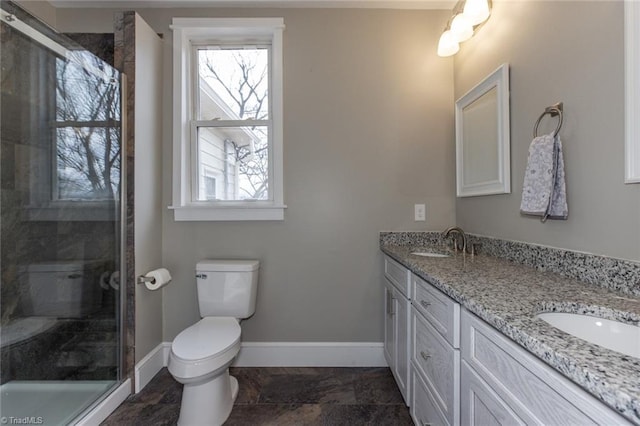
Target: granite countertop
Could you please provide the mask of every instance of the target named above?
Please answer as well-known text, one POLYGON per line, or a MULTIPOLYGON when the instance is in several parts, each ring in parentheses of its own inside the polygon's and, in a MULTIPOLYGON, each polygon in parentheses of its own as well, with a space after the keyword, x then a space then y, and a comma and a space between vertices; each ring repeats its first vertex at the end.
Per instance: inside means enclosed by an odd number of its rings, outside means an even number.
POLYGON ((456 254, 446 258, 430 258, 411 255, 413 251, 442 251, 442 246, 418 246, 396 245, 381 243, 381 250, 472 312, 581 387, 634 423, 640 424, 640 359, 624 355, 587 342, 565 333, 536 318, 535 313, 554 311, 580 313, 636 324, 640 324, 640 298, 586 283, 551 272, 544 272, 505 259, 480 254, 475 256, 456 254))

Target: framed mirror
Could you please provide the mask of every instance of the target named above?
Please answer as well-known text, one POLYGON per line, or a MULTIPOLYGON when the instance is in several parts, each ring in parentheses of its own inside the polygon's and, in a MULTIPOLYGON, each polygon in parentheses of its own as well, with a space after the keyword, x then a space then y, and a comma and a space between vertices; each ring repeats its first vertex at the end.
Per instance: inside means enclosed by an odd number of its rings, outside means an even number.
POLYGON ((625 1, 625 84, 625 183, 640 183, 640 127, 638 120, 640 112, 640 3, 629 1, 625 1))
POLYGON ((510 193, 510 160, 509 93, 509 64, 504 64, 456 101, 455 115, 456 131, 456 163, 457 197, 464 197, 510 193))

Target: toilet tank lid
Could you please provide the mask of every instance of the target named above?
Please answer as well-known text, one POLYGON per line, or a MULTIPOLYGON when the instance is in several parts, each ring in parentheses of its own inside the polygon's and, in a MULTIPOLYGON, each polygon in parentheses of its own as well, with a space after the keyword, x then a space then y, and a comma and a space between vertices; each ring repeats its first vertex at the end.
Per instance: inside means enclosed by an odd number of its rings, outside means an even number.
POLYGON ((254 271, 259 268, 259 260, 233 260, 211 259, 206 259, 198 262, 196 266, 196 271, 223 272, 237 272, 254 271))

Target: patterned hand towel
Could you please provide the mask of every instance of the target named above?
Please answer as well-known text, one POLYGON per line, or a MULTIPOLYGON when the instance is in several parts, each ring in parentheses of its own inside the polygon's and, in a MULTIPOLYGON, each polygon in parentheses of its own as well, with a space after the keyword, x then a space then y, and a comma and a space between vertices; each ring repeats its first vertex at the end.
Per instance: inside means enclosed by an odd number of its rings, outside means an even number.
POLYGON ((559 138, 551 134, 535 137, 530 146, 527 167, 525 173, 521 205, 520 210, 522 214, 540 216, 543 223, 547 218, 556 219, 567 219, 568 215, 564 166, 561 142, 559 138))

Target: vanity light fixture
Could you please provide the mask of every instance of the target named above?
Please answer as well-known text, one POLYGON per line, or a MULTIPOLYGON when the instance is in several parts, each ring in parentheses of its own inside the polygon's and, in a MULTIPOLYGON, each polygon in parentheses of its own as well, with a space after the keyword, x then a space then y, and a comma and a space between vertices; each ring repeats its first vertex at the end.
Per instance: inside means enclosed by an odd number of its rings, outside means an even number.
POLYGON ((463 42, 471 38, 476 30, 489 18, 492 4, 490 0, 459 0, 453 9, 452 16, 449 20, 446 27, 439 40, 437 54, 442 57, 452 56, 459 51, 459 43, 463 42))

